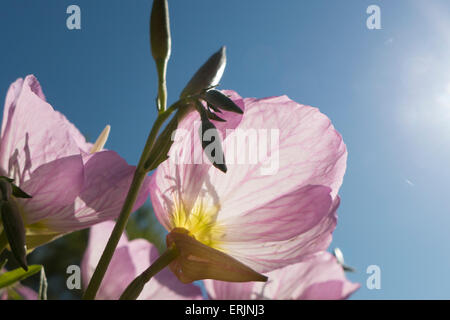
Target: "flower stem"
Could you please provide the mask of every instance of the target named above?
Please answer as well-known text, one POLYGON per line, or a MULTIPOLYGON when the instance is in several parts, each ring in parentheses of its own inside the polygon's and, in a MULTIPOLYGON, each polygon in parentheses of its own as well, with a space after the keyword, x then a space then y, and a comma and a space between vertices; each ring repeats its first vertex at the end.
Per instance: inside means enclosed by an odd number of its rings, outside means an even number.
POLYGON ((120 300, 136 300, 142 291, 146 283, 150 281, 151 278, 167 266, 177 257, 179 253, 176 247, 174 245, 169 248, 148 268, 131 282, 127 287, 120 297, 120 300))
POLYGON ((165 111, 166 111, 167 97, 166 75, 166 73, 167 63, 168 59, 164 59, 161 61, 157 61, 156 66, 157 64, 158 74, 158 112, 161 113, 165 111))
POLYGON ((107 269, 112 258, 121 236, 126 226, 139 192, 141 186, 147 174, 144 164, 150 155, 159 130, 165 121, 178 106, 178 102, 177 102, 164 112, 159 114, 151 130, 134 174, 133 179, 121 211, 111 235, 100 259, 86 290, 83 296, 83 300, 91 300, 95 299, 96 294, 100 286, 107 269))

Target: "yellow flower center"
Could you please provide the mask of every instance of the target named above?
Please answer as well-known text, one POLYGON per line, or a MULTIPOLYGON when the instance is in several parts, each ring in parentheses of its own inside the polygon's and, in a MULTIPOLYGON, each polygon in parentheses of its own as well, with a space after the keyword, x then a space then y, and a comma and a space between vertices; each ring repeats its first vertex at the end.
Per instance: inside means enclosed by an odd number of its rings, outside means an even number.
POLYGON ((200 197, 195 203, 189 213, 186 210, 184 205, 175 201, 176 205, 173 212, 171 222, 173 228, 183 228, 189 231, 190 235, 200 242, 210 247, 220 250, 221 239, 224 234, 224 226, 216 221, 218 210, 219 212, 219 206, 215 205, 211 206, 209 205, 205 205, 200 197))

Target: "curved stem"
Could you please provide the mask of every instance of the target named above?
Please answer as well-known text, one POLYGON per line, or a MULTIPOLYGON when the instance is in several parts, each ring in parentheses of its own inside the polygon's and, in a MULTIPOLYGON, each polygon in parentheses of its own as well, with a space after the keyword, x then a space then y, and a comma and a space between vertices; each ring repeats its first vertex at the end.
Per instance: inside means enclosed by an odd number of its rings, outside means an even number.
POLYGON ((120 297, 120 300, 136 300, 139 295, 143 289, 146 283, 149 282, 152 277, 162 270, 167 266, 174 260, 175 260, 179 253, 176 247, 172 246, 165 251, 153 264, 131 282, 127 287, 120 297))
POLYGON ((125 228, 142 184, 147 174, 144 165, 150 155, 158 133, 162 125, 172 112, 176 109, 178 102, 177 102, 164 112, 159 114, 152 128, 133 177, 133 179, 121 211, 111 235, 100 259, 86 290, 83 296, 83 300, 90 300, 95 299, 96 294, 100 286, 107 269, 112 258, 121 236, 125 228))

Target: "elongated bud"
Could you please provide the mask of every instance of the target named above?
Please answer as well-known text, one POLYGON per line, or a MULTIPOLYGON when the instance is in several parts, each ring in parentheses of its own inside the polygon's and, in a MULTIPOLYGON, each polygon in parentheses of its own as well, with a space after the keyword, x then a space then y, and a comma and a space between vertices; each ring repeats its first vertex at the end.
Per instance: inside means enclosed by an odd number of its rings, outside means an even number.
POLYGON ((4 201, 9 201, 10 198, 12 194, 12 187, 11 183, 4 179, 0 179, 0 199, 4 201))
POLYGON ((215 106, 215 107, 223 110, 232 112, 240 114, 243 114, 243 112, 231 99, 221 92, 218 90, 213 89, 206 91, 202 96, 209 104, 215 106))
POLYGON ((150 24, 150 33, 151 47, 152 55, 155 60, 165 60, 169 59, 171 52, 171 41, 170 26, 169 17, 168 4, 167 0, 154 0, 151 13, 150 24))
POLYGON ((158 76, 158 96, 157 103, 158 111, 161 112, 166 109, 167 99, 166 74, 168 60, 169 60, 171 52, 171 41, 169 17, 168 5, 167 0, 154 0, 153 3, 150 20, 150 38, 152 55, 156 64, 158 76))
POLYGON ((25 229, 23 221, 18 208, 14 201, 7 201, 2 203, 1 208, 1 215, 5 232, 12 252, 14 256, 19 264, 24 270, 28 270, 26 258, 26 253, 27 251, 26 246, 25 229))
POLYGON ((227 168, 225 160, 225 156, 223 151, 219 133, 217 129, 213 123, 209 120, 208 116, 201 103, 197 101, 197 109, 200 114, 201 118, 201 126, 199 129, 199 135, 201 140, 202 148, 213 166, 225 173, 227 172, 227 168))
POLYGON ((167 235, 166 240, 168 248, 174 244, 178 250, 179 255, 169 266, 171 270, 178 278, 182 283, 189 283, 197 280, 210 279, 233 282, 267 281, 267 277, 258 273, 237 260, 226 254, 203 244, 192 237, 186 229, 180 228, 176 228, 167 235))
POLYGON ((222 77, 226 64, 226 48, 222 47, 219 51, 214 54, 202 65, 190 80, 186 86, 183 90, 180 96, 181 98, 185 98, 191 95, 199 94, 204 90, 217 85, 222 77))

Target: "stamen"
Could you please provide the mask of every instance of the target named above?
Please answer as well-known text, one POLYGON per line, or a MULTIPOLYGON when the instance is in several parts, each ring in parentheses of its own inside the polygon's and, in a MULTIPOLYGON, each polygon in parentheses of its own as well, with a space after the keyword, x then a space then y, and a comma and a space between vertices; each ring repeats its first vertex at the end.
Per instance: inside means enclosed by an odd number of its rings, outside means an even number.
POLYGON ((91 149, 90 153, 92 154, 101 150, 102 150, 107 141, 110 131, 110 125, 107 125, 103 130, 97 139, 95 143, 91 149))

